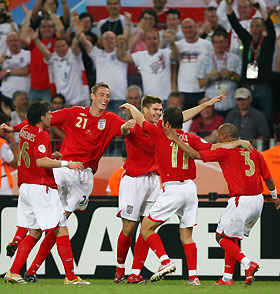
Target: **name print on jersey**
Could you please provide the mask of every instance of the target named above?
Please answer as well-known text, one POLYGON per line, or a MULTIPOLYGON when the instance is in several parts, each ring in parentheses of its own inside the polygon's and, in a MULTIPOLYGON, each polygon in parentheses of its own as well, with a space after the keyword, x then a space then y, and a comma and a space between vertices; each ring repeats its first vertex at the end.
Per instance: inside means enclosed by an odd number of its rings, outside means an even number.
POLYGON ((35 135, 23 130, 21 130, 20 133, 20 137, 22 137, 30 141, 34 142, 34 141, 36 137, 36 135, 35 135))

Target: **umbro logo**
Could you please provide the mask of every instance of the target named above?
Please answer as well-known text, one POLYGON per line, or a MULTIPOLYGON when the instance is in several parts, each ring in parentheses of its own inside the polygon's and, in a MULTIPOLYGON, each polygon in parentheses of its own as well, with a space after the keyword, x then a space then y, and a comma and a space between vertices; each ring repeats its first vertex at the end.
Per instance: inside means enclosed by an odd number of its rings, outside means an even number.
POLYGON ((87 114, 83 113, 78 113, 82 116, 87 116, 87 114))

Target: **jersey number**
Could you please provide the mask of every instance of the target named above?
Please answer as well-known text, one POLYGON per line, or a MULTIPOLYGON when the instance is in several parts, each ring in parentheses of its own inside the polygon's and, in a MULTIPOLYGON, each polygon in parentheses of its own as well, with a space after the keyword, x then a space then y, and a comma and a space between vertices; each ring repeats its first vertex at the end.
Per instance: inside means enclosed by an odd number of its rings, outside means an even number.
MULTIPOLYGON (((172 168, 177 168, 177 161, 178 151, 179 147, 178 146, 175 142, 171 142, 170 146, 172 146, 172 156, 171 154, 172 158, 171 157, 172 164, 172 168)), ((189 156, 185 153, 183 153, 183 162, 182 169, 188 169, 188 160, 189 156)))
POLYGON ((255 171, 255 165, 253 161, 253 160, 250 159, 250 152, 248 151, 240 151, 241 155, 245 157, 245 165, 249 165, 249 169, 245 170, 245 172, 246 176, 250 177, 250 176, 254 175, 255 171))
POLYGON ((78 122, 77 122, 75 126, 79 128, 85 129, 88 119, 86 118, 81 117, 77 117, 78 122))
POLYGON ((30 159, 29 155, 26 150, 27 149, 29 149, 29 144, 28 142, 24 142, 21 147, 21 150, 20 147, 20 140, 19 138, 18 147, 18 166, 21 166, 21 158, 22 158, 24 163, 27 169, 28 168, 30 167, 30 159))

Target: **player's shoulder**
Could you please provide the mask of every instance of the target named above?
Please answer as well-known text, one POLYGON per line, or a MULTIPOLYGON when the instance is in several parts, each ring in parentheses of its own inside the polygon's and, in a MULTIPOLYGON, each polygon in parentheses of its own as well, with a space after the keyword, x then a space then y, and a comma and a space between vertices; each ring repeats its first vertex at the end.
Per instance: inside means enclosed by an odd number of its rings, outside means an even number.
POLYGON ((124 124, 125 122, 125 120, 123 119, 117 114, 113 112, 108 111, 104 111, 103 115, 102 116, 107 119, 114 120, 118 120, 123 122, 124 124))

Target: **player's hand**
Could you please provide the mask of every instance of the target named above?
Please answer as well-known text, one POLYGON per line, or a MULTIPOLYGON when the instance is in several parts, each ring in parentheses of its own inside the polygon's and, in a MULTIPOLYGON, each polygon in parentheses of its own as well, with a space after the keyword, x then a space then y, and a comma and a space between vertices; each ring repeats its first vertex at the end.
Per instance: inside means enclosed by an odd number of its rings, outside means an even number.
POLYGON ((68 163, 68 167, 69 169, 73 169, 79 171, 83 171, 84 169, 83 163, 81 162, 75 162, 69 161, 68 163))
POLYGON ((52 159, 54 159, 61 160, 62 156, 62 154, 60 152, 56 151, 53 153, 52 154, 52 159))
POLYGON ((280 209, 280 200, 278 197, 277 199, 273 199, 273 201, 275 204, 275 209, 278 210, 280 209))
POLYGON ((1 108, 4 114, 10 117, 11 117, 11 108, 8 106, 2 101, 1 104, 1 108))
POLYGON ((211 106, 215 104, 217 102, 222 102, 226 100, 226 96, 223 94, 221 95, 220 95, 211 99, 210 100, 205 102, 206 106, 211 106))
POLYGON ((250 142, 250 141, 243 140, 239 140, 240 142, 240 147, 245 149, 246 150, 251 152, 252 150, 253 152, 253 147, 250 142))
POLYGON ((8 133, 12 133, 13 131, 13 127, 11 127, 7 125, 4 123, 0 125, 0 131, 4 131, 8 133))
POLYGON ((166 40, 169 44, 173 44, 174 43, 176 39, 176 35, 171 31, 166 31, 166 30, 164 31, 162 36, 163 40, 166 40))
POLYGON ((127 121, 123 126, 123 128, 127 129, 134 128, 136 124, 136 121, 133 119, 131 119, 127 121))
POLYGON ((130 110, 130 107, 133 106, 129 103, 125 103, 119 106, 120 109, 125 109, 130 110))

